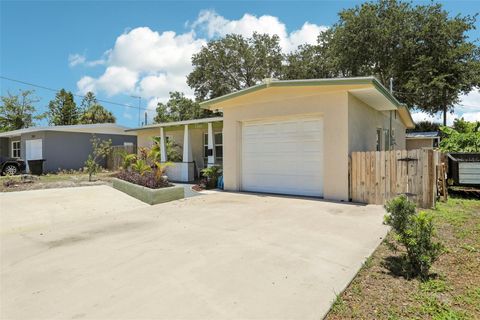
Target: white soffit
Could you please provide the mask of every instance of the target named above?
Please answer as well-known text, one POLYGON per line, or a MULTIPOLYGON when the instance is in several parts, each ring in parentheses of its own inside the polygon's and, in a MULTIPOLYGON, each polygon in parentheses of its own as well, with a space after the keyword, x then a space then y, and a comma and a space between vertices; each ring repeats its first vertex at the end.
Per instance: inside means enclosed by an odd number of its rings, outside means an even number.
POLYGON ((397 108, 388 98, 376 89, 377 88, 371 87, 373 88, 355 89, 349 90, 349 93, 368 105, 369 105, 375 109, 380 111, 391 110, 396 110, 397 108))

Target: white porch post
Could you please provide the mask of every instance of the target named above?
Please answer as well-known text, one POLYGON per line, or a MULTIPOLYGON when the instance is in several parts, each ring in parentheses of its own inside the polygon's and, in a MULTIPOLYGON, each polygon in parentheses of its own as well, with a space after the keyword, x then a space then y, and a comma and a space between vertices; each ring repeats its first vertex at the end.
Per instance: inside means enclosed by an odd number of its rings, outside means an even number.
POLYGON ((207 133, 208 139, 208 150, 212 150, 212 154, 208 156, 207 165, 209 167, 215 164, 215 156, 214 143, 213 145, 214 140, 213 131, 213 127, 211 122, 209 122, 208 125, 208 135, 207 133))
POLYGON ((160 157, 161 162, 166 162, 167 160, 166 148, 164 131, 163 127, 160 127, 160 153, 161 153, 160 157))
POLYGON ((191 143, 191 139, 188 125, 184 125, 184 133, 183 154, 182 173, 181 172, 182 177, 182 181, 189 181, 193 180, 193 173, 191 176, 190 171, 190 164, 193 160, 191 143))
POLYGON ((188 125, 185 125, 184 130, 184 135, 183 154, 183 162, 192 162, 193 160, 191 143, 190 134, 189 130, 188 125))

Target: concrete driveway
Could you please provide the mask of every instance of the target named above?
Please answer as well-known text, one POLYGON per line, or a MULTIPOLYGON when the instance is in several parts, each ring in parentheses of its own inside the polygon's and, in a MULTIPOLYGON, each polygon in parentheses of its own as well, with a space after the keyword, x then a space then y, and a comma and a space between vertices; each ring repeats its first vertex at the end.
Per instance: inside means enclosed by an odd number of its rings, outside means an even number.
POLYGON ((316 200, 248 194, 217 193, 154 206, 146 206, 129 197, 131 202, 124 202, 124 195, 111 189, 119 200, 109 198, 113 211, 92 211, 103 197, 108 187, 71 188, 76 197, 85 197, 84 201, 69 201, 72 195, 63 197, 63 203, 59 206, 55 191, 47 190, 0 195, 1 255, 0 318, 5 319, 232 319, 320 319, 328 310, 335 295, 343 289, 386 234, 387 229, 382 224, 383 209, 378 206, 366 206, 332 203, 316 200), (11 200, 20 197, 28 199, 29 193, 35 198, 43 218, 39 218, 36 211, 24 209, 34 204, 11 200), (72 219, 51 220, 48 216, 60 216, 66 211, 72 219), (12 219, 12 214, 23 219, 12 219))

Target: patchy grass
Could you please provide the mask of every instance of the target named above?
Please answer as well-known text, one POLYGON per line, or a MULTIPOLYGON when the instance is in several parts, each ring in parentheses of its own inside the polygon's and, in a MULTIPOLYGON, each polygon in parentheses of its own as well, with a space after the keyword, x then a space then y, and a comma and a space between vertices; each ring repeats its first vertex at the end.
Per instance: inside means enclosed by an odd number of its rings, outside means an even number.
POLYGON ((82 186, 104 184, 109 184, 113 174, 112 172, 103 172, 94 176, 94 181, 90 182, 88 180, 88 174, 81 172, 71 171, 73 172, 63 172, 52 174, 47 174, 39 176, 33 176, 33 179, 22 180, 22 176, 0 176, 0 192, 6 192, 30 190, 54 188, 58 188, 82 186))
POLYGON ((443 320, 480 319, 480 200, 452 198, 446 203, 438 203, 436 209, 430 211, 434 217, 434 223, 437 230, 436 240, 440 241, 446 246, 446 252, 434 263, 429 281, 422 282, 417 279, 406 279, 400 269, 400 257, 403 251, 390 233, 371 257, 365 261, 364 265, 350 285, 336 300, 326 319, 422 319, 443 320))

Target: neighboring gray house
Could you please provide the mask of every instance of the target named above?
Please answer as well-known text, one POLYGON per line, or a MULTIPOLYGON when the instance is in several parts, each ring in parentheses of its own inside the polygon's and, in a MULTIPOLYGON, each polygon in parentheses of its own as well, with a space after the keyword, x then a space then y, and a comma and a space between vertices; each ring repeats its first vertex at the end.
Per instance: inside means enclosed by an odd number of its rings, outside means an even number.
POLYGON ((70 125, 62 126, 34 127, 0 133, 0 156, 8 157, 21 158, 27 161, 32 160, 45 159, 44 168, 44 172, 54 172, 60 169, 72 169, 76 170, 84 167, 84 163, 92 149, 91 139, 93 135, 103 140, 111 139, 113 146, 120 145, 137 145, 137 139, 136 134, 131 132, 124 132, 128 128, 107 122, 106 124, 70 125))

